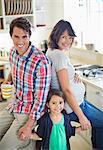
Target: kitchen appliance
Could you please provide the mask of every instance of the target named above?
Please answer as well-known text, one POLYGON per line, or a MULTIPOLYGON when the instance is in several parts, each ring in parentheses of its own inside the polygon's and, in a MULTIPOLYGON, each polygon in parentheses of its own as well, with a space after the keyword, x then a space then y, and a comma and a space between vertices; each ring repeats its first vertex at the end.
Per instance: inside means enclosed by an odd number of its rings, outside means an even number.
POLYGON ((76 72, 84 78, 92 79, 95 78, 99 78, 103 77, 103 66, 93 65, 82 65, 84 66, 75 67, 76 72))

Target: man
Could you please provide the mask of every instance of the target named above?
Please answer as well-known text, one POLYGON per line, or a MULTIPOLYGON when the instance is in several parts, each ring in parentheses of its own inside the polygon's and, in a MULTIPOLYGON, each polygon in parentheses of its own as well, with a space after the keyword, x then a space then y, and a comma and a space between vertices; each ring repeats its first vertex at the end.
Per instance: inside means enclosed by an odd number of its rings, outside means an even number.
POLYGON ((12 150, 17 149, 24 148, 28 145, 30 141, 29 140, 32 129, 37 120, 39 119, 43 112, 45 107, 45 104, 47 96, 49 89, 51 77, 51 65, 49 59, 30 42, 31 30, 31 25, 29 21, 25 18, 21 17, 13 20, 10 25, 10 35, 13 41, 14 45, 10 52, 10 59, 11 71, 6 82, 11 81, 11 78, 12 79, 15 89, 15 98, 14 102, 1 112, 0 113, 0 149, 7 150, 12 150))

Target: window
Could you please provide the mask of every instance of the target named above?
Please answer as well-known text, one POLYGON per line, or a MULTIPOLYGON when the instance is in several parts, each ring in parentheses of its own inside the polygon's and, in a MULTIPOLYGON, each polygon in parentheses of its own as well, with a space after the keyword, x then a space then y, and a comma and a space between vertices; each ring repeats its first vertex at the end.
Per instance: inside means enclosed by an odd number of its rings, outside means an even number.
POLYGON ((72 23, 74 30, 76 31, 77 37, 78 46, 83 47, 85 43, 94 43, 95 47, 96 50, 101 51, 103 52, 103 0, 75 0, 67 1, 69 0, 64 0, 64 18, 72 23))

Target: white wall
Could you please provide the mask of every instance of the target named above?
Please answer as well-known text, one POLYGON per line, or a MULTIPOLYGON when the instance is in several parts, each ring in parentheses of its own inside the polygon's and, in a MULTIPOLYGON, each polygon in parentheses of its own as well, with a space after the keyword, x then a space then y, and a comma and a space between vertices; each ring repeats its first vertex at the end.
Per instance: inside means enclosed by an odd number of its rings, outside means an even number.
POLYGON ((53 27, 59 20, 64 18, 64 0, 46 0, 45 9, 46 7, 46 18, 47 26, 49 27, 53 27))

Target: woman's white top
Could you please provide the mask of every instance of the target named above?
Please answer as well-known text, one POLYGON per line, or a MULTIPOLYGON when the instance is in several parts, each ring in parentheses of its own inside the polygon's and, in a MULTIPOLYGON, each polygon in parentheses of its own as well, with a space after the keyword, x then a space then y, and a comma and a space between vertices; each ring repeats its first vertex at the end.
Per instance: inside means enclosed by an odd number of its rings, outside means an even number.
MULTIPOLYGON (((60 89, 59 81, 58 80, 57 76, 57 72, 63 69, 67 69, 68 73, 68 79, 70 82, 71 88, 73 92, 75 98, 79 105, 83 102, 84 98, 85 91, 85 87, 83 83, 81 82, 78 83, 74 81, 75 69, 71 63, 70 64, 70 60, 68 56, 62 51, 58 49, 54 49, 54 50, 49 49, 47 52, 47 55, 51 61, 52 65, 52 75, 51 84, 51 88, 56 89, 60 89)), ((72 111, 72 110, 67 102, 65 102, 65 108, 67 112, 67 113, 71 113, 72 111)))

